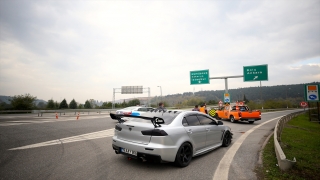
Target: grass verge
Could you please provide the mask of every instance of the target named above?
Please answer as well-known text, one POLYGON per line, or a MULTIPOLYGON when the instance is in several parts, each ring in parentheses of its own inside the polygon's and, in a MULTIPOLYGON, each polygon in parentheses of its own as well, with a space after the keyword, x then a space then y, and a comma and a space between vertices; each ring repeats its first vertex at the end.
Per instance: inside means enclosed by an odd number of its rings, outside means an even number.
POLYGON ((285 172, 280 170, 277 164, 277 160, 274 147, 274 140, 272 135, 263 151, 263 167, 260 167, 257 171, 258 179, 275 180, 289 179, 292 180, 307 180, 320 179, 320 124, 315 122, 310 122, 307 114, 303 114, 294 118, 288 122, 283 130, 281 137, 282 142, 280 144, 285 154, 287 159, 291 160, 295 157, 297 161, 293 168, 285 172))

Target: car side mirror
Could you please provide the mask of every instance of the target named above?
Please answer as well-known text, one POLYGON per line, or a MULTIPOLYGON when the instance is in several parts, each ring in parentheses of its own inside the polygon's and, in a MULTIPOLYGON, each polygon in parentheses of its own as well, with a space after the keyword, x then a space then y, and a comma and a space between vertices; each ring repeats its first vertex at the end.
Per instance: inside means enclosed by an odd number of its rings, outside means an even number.
POLYGON ((223 122, 222 121, 218 121, 218 125, 223 125, 223 122))

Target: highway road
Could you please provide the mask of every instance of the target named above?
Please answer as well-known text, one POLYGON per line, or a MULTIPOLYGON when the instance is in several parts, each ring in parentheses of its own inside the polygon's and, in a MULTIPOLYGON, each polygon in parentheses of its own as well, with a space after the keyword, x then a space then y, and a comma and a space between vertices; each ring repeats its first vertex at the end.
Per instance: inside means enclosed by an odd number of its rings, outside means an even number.
POLYGON ((128 160, 125 156, 115 154, 112 148, 112 137, 114 132, 113 128, 117 122, 111 119, 108 114, 81 115, 78 121, 75 115, 68 115, 60 117, 57 120, 53 114, 40 117, 34 114, 24 115, 0 115, 0 179, 49 179, 75 179, 79 180, 83 179, 134 180, 153 179, 151 180, 176 179, 196 180, 227 179, 257 179, 255 169, 258 164, 260 150, 267 137, 272 133, 278 119, 283 116, 299 110, 287 110, 287 111, 264 113, 262 115, 262 120, 256 121, 253 125, 246 122, 232 123, 223 119, 224 124, 230 126, 234 135, 232 143, 229 147, 222 147, 200 156, 194 158, 188 167, 182 168, 177 167, 172 163, 163 163, 141 162, 137 160, 128 160))

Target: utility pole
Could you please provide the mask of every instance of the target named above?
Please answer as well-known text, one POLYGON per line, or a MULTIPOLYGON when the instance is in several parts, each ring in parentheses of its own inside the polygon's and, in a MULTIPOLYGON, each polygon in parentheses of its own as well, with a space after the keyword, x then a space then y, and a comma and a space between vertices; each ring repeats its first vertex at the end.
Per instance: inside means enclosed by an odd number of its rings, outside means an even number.
POLYGON ((160 87, 161 99, 161 101, 163 104, 162 99, 162 87, 160 86, 156 86, 159 87, 160 87))

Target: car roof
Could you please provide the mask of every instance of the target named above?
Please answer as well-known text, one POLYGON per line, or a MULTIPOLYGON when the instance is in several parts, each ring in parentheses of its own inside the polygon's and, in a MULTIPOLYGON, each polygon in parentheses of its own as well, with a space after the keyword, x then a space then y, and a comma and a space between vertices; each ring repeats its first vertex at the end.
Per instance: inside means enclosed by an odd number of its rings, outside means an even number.
POLYGON ((211 117, 208 115, 201 112, 195 111, 176 110, 170 110, 164 111, 160 110, 155 110, 153 111, 149 111, 139 116, 133 117, 135 120, 135 118, 139 119, 140 118, 147 117, 152 118, 157 117, 161 118, 165 120, 165 124, 167 124, 167 125, 172 123, 174 119, 178 116, 185 117, 183 116, 196 115, 202 115, 210 118, 211 119, 216 120, 216 119, 211 117))
POLYGON ((137 106, 132 106, 128 107, 122 109, 131 110, 141 108, 153 108, 151 107, 137 106))

